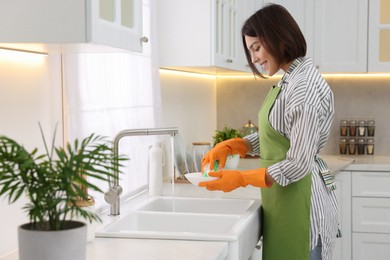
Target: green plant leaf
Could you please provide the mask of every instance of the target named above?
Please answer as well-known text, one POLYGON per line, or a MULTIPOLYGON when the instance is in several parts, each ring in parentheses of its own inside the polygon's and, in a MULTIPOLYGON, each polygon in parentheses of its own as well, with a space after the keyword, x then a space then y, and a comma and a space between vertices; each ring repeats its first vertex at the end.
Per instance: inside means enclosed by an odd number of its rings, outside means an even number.
POLYGON ((114 156, 111 149, 111 143, 104 137, 92 134, 80 141, 76 139, 73 144, 68 143, 63 147, 45 147, 46 154, 38 155, 38 150, 34 149, 29 153, 15 141, 5 136, 0 136, 0 196, 6 196, 11 204, 17 201, 24 193, 31 200, 22 208, 28 213, 31 224, 44 230, 55 230, 63 228, 63 221, 69 217, 78 215, 89 221, 100 220, 97 215, 77 207, 75 201, 81 199, 88 200, 88 195, 81 185, 89 189, 103 192, 91 180, 98 180, 107 181, 114 177, 113 172, 123 165, 120 163, 128 159, 123 156, 114 156), (86 179, 81 176, 86 175, 86 179))

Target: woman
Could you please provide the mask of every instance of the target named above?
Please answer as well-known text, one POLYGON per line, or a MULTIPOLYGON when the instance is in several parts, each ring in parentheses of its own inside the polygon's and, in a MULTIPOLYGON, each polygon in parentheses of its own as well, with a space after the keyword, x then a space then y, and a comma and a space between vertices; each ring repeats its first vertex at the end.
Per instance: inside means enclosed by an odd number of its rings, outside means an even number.
POLYGON ((334 113, 333 92, 312 63, 311 59, 306 58, 306 43, 304 37, 297 24, 287 10, 280 5, 270 4, 259 10, 243 24, 242 35, 247 60, 254 74, 266 78, 255 66, 259 64, 267 75, 271 76, 281 69, 285 72, 277 86, 272 87, 259 112, 259 132, 243 138, 235 138, 219 143, 203 157, 202 168, 208 164, 213 165, 217 159, 223 169, 228 154, 240 154, 241 158, 247 154, 260 154, 260 168, 246 171, 230 170, 221 170, 208 175, 221 178, 211 182, 204 182, 199 185, 210 190, 221 190, 226 192, 249 185, 260 187, 264 217, 262 225, 263 229, 263 260, 278 260, 331 259, 337 232, 337 201, 335 196, 333 180, 318 154, 327 141, 334 113))

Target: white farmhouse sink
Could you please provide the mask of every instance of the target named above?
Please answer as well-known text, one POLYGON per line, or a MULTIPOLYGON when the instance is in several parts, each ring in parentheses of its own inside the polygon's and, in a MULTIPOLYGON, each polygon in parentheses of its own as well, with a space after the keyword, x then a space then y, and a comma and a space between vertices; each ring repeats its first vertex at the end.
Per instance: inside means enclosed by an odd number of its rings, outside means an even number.
POLYGON ((212 241, 224 241, 228 242, 229 253, 227 259, 232 260, 248 259, 252 253, 260 237, 260 202, 255 200, 190 198, 153 197, 132 210, 127 209, 123 209, 121 215, 114 217, 104 217, 102 226, 97 228, 96 233, 97 237, 165 239, 193 240, 212 241))
POLYGON ((155 237, 159 238, 168 236, 171 238, 180 239, 186 233, 192 233, 187 237, 203 237, 205 233, 215 236, 232 234, 232 228, 237 222, 240 216, 224 216, 216 215, 192 214, 174 213, 176 214, 157 212, 134 212, 107 226, 106 231, 111 235, 116 237, 116 233, 121 233, 121 237, 133 236, 140 237, 155 237))

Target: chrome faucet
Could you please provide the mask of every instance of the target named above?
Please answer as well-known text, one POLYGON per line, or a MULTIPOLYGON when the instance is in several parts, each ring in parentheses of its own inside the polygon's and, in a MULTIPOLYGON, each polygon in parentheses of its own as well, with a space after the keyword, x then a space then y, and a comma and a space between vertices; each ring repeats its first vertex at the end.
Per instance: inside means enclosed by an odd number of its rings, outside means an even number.
MULTIPOLYGON (((178 128, 174 127, 168 128, 162 128, 140 129, 132 129, 124 130, 118 133, 115 138, 113 144, 113 152, 114 156, 118 156, 119 152, 119 141, 124 137, 132 136, 155 135, 171 135, 172 137, 178 134, 178 128)), ((120 214, 120 196, 123 190, 119 183, 119 169, 115 169, 114 173, 114 177, 109 183, 109 190, 106 192, 104 197, 106 202, 110 205, 110 215, 115 216, 120 214)))

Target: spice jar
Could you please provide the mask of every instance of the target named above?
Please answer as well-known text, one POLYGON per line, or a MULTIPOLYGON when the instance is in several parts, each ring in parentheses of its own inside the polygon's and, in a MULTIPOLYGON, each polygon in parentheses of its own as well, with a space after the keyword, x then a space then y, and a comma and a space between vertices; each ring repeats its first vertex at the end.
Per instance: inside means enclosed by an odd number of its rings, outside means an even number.
POLYGON ((356 140, 352 138, 348 140, 348 154, 353 155, 356 153, 356 140))
POLYGON ((341 154, 346 154, 347 152, 347 139, 343 138, 341 138, 339 142, 340 155, 341 154))
POLYGON ((356 136, 356 128, 357 128, 356 124, 356 120, 350 120, 349 123, 349 136, 356 136))
POLYGON ((358 153, 359 155, 363 155, 365 152, 365 139, 358 139, 357 146, 358 153))
POLYGON ((348 121, 346 120, 341 120, 340 123, 340 136, 347 136, 348 130, 348 121))
POLYGON ((366 121, 364 120, 360 120, 358 123, 358 136, 362 136, 361 137, 366 135, 366 121))
POLYGON ((373 155, 374 153, 374 139, 367 139, 366 149, 367 155, 373 155))
POLYGON ((367 136, 373 137, 375 133, 375 122, 374 120, 370 120, 368 121, 367 122, 367 136))

